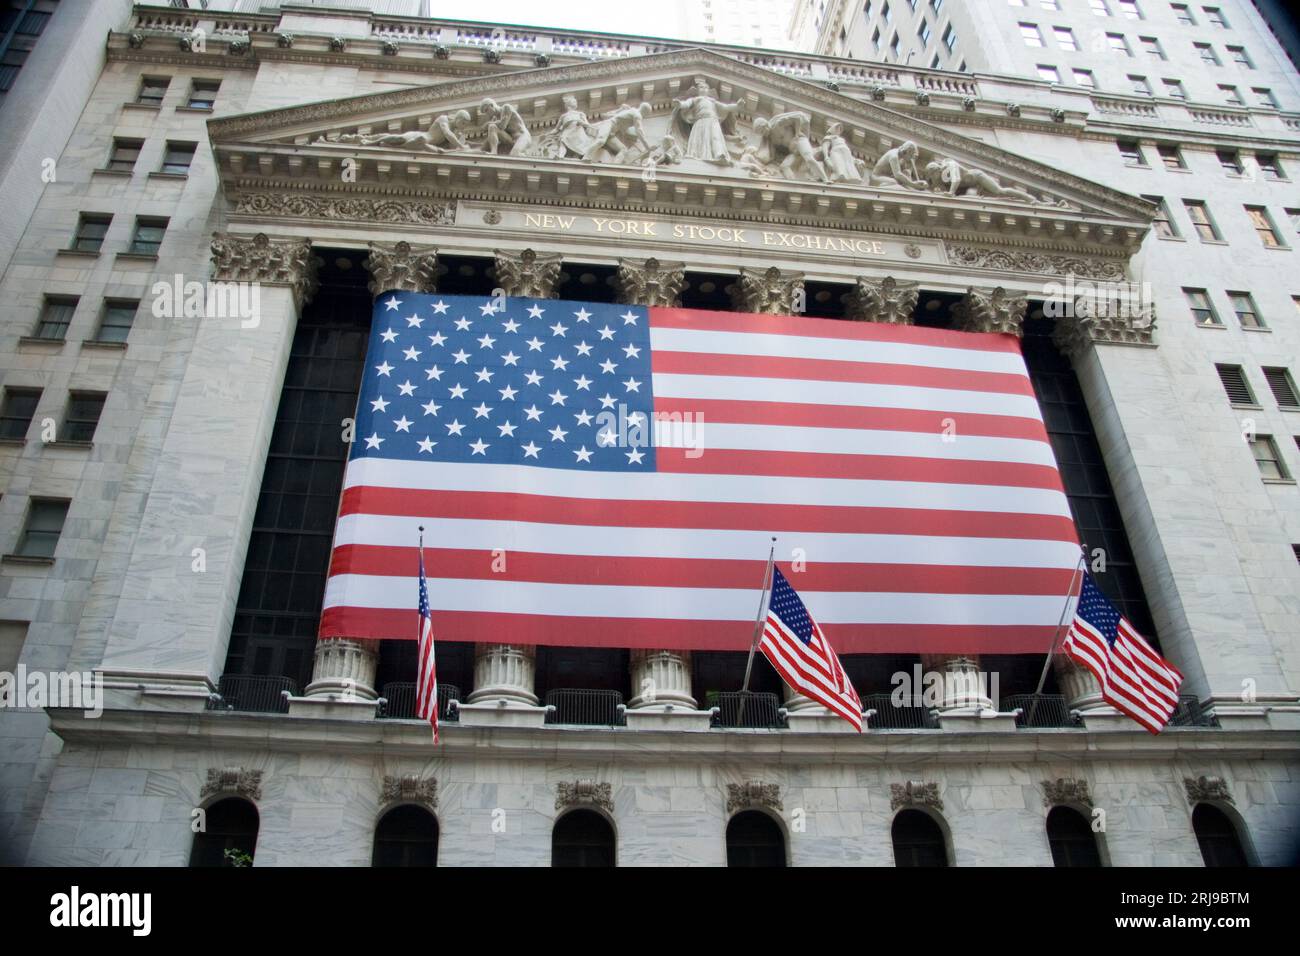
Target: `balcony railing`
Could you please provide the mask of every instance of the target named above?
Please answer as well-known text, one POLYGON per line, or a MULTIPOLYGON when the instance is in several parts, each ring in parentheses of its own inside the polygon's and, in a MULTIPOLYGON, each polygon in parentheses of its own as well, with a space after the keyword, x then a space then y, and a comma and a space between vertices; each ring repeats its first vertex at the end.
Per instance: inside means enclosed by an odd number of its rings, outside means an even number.
POLYGON ((777 694, 766 692, 711 692, 706 695, 706 707, 712 711, 711 726, 724 728, 779 729, 787 726, 777 694), (743 716, 741 715, 741 700, 745 701, 743 716))
POLYGON ((223 675, 219 683, 218 693, 208 700, 207 709, 214 710, 272 713, 289 713, 289 696, 297 696, 297 685, 291 678, 278 676, 223 675))
POLYGON ((625 725, 623 696, 619 691, 563 688, 547 691, 544 702, 547 708, 546 724, 566 724, 596 726, 621 726, 625 725))
POLYGON ((869 718, 869 728, 883 730, 914 729, 938 729, 937 723, 930 713, 930 708, 912 704, 897 706, 889 693, 867 694, 862 700, 865 711, 875 710, 875 714, 869 718))
POLYGON ((1017 728, 1040 729, 1073 727, 1077 725, 1077 721, 1072 717, 1065 696, 1057 694, 1018 694, 1002 697, 999 710, 1003 712, 1019 711, 1015 720, 1017 728))
MULTIPOLYGON (((384 684, 381 693, 381 700, 377 715, 381 719, 416 719, 416 686, 414 682, 389 682, 384 684)), ((458 709, 453 703, 458 704, 461 698, 460 688, 455 685, 444 683, 438 683, 438 702, 439 720, 443 722, 458 722, 458 709)))
POLYGON ((1178 704, 1169 722, 1170 727, 1208 727, 1212 728, 1220 726, 1217 719, 1211 712, 1211 708, 1202 704, 1195 695, 1180 695, 1178 704))

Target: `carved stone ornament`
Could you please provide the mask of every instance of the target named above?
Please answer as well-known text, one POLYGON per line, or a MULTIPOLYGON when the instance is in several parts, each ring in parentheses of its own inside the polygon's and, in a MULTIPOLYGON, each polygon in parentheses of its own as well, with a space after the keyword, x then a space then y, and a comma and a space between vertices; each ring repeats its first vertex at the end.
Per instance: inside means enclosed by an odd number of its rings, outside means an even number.
POLYGON ((404 240, 391 245, 370 243, 368 257, 362 265, 372 274, 368 287, 373 297, 388 291, 425 293, 434 291, 437 273, 437 253, 433 247, 413 247, 404 240))
POLYGON ((1054 781, 1046 780, 1041 782, 1044 794, 1043 805, 1048 807, 1059 805, 1080 805, 1091 808, 1093 804, 1087 781, 1073 778, 1059 778, 1054 781))
POLYGON ((200 791, 200 798, 218 794, 236 795, 255 801, 261 799, 262 770, 251 770, 235 767, 208 768, 207 778, 200 791))
POLYGON ((1006 109, 1009 116, 1016 117, 1021 117, 1021 108, 1019 104, 1013 103, 1008 103, 1006 109))
POLYGON ((741 810, 761 808, 779 811, 783 811, 783 805, 778 784, 771 784, 758 781, 747 781, 742 784, 727 784, 727 797, 726 812, 730 814, 741 810))
POLYGON ((1027 300, 1025 294, 1010 292, 1001 286, 991 289, 969 288, 965 296, 953 309, 955 327, 961 331, 1006 333, 1020 337, 1023 332, 1023 324, 1027 309, 1027 300))
POLYGON ((469 151, 472 147, 463 137, 463 133, 471 124, 471 115, 463 109, 434 116, 426 130, 414 130, 369 134, 345 133, 332 136, 324 134, 316 138, 313 143, 331 143, 386 147, 406 151, 423 151, 438 154, 457 151, 469 151))
POLYGON ((316 275, 317 260, 312 256, 311 241, 305 238, 270 239, 264 232, 251 236, 241 236, 218 232, 213 235, 211 243, 212 278, 216 281, 251 282, 289 286, 300 306, 311 300, 318 285, 316 275))
POLYGON ((276 38, 277 46, 283 49, 289 49, 293 47, 295 38, 293 33, 279 33, 276 38))
POLYGON ((929 106, 931 101, 930 94, 925 91, 917 91, 916 96, 916 101, 919 106, 929 106))
POLYGON ((973 112, 976 108, 977 103, 976 98, 969 96, 963 98, 962 103, 962 107, 964 111, 973 112))
POLYGON ((386 803, 416 803, 432 809, 437 807, 437 780, 431 777, 423 778, 416 776, 390 776, 386 775, 383 780, 382 791, 382 800, 386 803))
POLYGON ((1123 261, 1055 254, 1009 251, 954 244, 950 244, 947 251, 953 263, 970 268, 979 268, 1002 272, 1024 272, 1040 276, 1045 275, 1069 276, 1114 281, 1124 281, 1125 275, 1123 261))
POLYGON ((508 296, 517 296, 535 298, 556 298, 561 275, 562 257, 558 254, 540 254, 528 247, 517 254, 494 249, 495 263, 494 273, 497 286, 508 296))
POLYGON ((546 53, 537 53, 534 58, 534 63, 536 67, 543 68, 550 66, 551 60, 550 55, 546 53))
POLYGON ((581 779, 570 782, 564 781, 557 783, 557 794, 554 808, 559 811, 586 806, 594 806, 613 814, 614 808, 611 783, 606 782, 598 783, 590 779, 581 779))
POLYGON ((939 811, 943 811, 943 803, 940 796, 937 783, 916 781, 908 781, 902 784, 891 784, 891 811, 906 808, 928 807, 939 811))
POLYGON ((1064 353, 1072 357, 1081 356, 1095 343, 1131 346, 1154 346, 1154 333, 1156 325, 1155 305, 1149 303, 1143 310, 1132 313, 1111 315, 1090 315, 1076 306, 1073 315, 1061 316, 1057 318, 1053 339, 1058 348, 1064 353))
POLYGON ((1187 777, 1183 779, 1189 803, 1195 803, 1205 801, 1219 801, 1229 803, 1235 803, 1226 781, 1220 777, 1203 775, 1194 779, 1187 777))
POLYGON ((1053 108, 1051 111, 1050 116, 1053 122, 1058 123, 1064 123, 1066 118, 1066 114, 1064 110, 1060 108, 1053 108))
POLYGON ((884 87, 880 85, 876 85, 871 88, 870 94, 872 99, 876 101, 883 101, 886 97, 886 91, 884 87))
POLYGON ((501 62, 501 54, 499 50, 492 48, 487 48, 483 50, 483 62, 490 64, 497 64, 501 62))
POLYGON ((385 56, 396 56, 400 48, 398 43, 393 40, 384 40, 381 46, 381 53, 385 56))
POLYGON ((432 49, 433 54, 436 59, 448 59, 451 51, 446 45, 440 43, 434 45, 432 49))
POLYGON ((138 49, 144 46, 145 41, 145 37, 142 33, 134 32, 128 36, 128 44, 131 49, 138 49))
POLYGON ((845 297, 846 317, 853 320, 903 325, 912 324, 914 311, 919 295, 919 283, 912 281, 900 282, 890 276, 879 279, 858 278, 854 289, 845 297))
POLYGON ((248 39, 243 38, 230 41, 227 48, 230 55, 237 56, 243 56, 250 50, 250 43, 248 39))
POLYGON ((454 201, 430 202, 367 198, 316 197, 284 193, 244 193, 236 199, 236 211, 242 214, 269 217, 280 219, 291 218, 369 223, 407 224, 432 226, 454 224, 457 206, 454 201))
POLYGON ((502 215, 500 211, 496 209, 488 209, 483 214, 483 220, 485 224, 492 225, 498 225, 502 220, 502 215))
POLYGON ((329 51, 338 53, 342 52, 346 49, 347 43, 346 39, 339 37, 332 37, 329 41, 329 51))
POLYGON ((661 262, 654 257, 641 261, 620 258, 616 280, 619 303, 675 308, 681 305, 680 297, 685 285, 685 264, 681 262, 661 262))
POLYGON ((732 288, 733 304, 738 311, 762 314, 789 315, 802 310, 803 288, 804 279, 802 273, 783 273, 774 266, 762 272, 742 267, 738 281, 732 288), (796 299, 800 307, 796 309, 796 299))

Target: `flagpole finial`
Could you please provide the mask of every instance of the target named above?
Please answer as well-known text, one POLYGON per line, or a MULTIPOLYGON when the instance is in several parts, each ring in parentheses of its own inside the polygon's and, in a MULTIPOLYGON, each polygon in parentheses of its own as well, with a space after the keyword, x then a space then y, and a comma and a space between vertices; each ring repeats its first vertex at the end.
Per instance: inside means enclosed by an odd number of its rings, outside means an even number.
POLYGON ((422 534, 424 530, 425 530, 423 525, 419 526, 418 525, 418 529, 422 534))

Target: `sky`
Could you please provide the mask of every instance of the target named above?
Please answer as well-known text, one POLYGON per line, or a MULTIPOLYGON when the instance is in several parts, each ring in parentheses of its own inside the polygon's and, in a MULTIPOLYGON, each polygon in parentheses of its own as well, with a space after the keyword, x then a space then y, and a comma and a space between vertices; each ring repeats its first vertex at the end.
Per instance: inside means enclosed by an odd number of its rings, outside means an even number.
POLYGON ((484 22, 632 34, 670 38, 684 38, 684 24, 677 21, 676 7, 644 0, 552 0, 540 3, 535 0, 476 0, 471 5, 459 0, 430 0, 430 15, 435 18, 466 19, 484 22))

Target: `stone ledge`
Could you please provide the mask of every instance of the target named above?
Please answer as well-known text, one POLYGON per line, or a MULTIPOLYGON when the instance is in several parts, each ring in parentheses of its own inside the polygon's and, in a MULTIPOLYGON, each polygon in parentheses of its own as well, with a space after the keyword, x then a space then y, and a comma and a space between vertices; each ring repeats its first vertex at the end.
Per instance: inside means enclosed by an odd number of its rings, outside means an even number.
POLYGON ((543 706, 533 706, 511 701, 500 700, 483 703, 458 703, 459 724, 464 727, 505 728, 544 728, 547 708, 543 706))
POLYGON ((655 731, 653 730, 692 732, 706 731, 710 730, 711 712, 680 708, 658 708, 656 709, 628 709, 625 714, 626 725, 629 730, 638 731, 655 731))
POLYGON ((316 695, 318 696, 289 697, 289 717, 294 718, 302 717, 352 721, 369 721, 375 719, 378 701, 355 697, 344 697, 332 695, 316 695))

